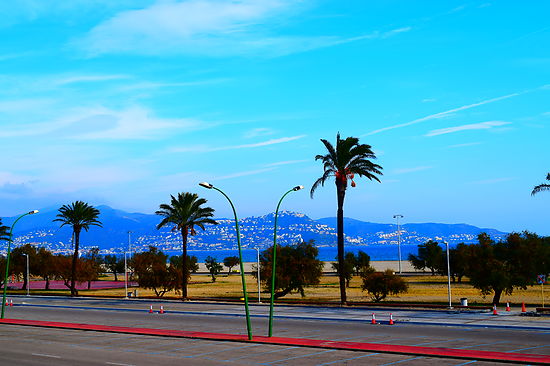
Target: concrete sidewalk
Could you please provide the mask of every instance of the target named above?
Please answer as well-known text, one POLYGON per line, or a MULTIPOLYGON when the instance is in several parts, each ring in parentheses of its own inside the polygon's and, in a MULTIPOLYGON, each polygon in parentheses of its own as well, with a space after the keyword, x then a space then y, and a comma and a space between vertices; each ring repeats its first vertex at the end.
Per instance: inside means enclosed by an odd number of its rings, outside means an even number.
POLYGON ((78 330, 128 334, 136 334, 154 336, 188 338, 192 338, 216 341, 225 341, 266 344, 341 350, 386 353, 447 358, 490 361, 544 365, 550 365, 550 356, 509 352, 498 352, 415 346, 393 345, 374 343, 369 343, 334 341, 311 339, 255 336, 251 341, 244 335, 159 329, 100 325, 16 319, 0 319, 0 324, 78 330))

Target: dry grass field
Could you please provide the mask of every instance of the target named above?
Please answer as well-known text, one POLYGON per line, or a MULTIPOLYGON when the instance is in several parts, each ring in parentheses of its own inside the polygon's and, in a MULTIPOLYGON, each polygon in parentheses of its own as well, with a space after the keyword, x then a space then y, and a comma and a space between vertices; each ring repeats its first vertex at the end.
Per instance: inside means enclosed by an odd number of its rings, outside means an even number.
MULTIPOLYGON (((442 276, 415 275, 405 277, 409 287, 409 292, 400 295, 388 297, 385 302, 420 303, 437 303, 446 304, 448 300, 447 287, 447 278, 442 276)), ((237 273, 230 276, 224 275, 218 277, 216 282, 212 283, 208 275, 193 275, 189 287, 189 297, 194 298, 242 298, 241 278, 237 273)), ((338 277, 334 276, 323 276, 319 285, 306 288, 304 301, 339 301, 338 277)), ((466 279, 462 284, 452 283, 452 298, 453 304, 459 304, 462 297, 467 297, 470 305, 481 304, 491 304, 492 294, 484 297, 468 283, 466 279)), ((526 303, 536 305, 541 303, 541 286, 534 286, 524 290, 515 290, 512 295, 503 295, 501 299, 502 303, 510 302, 512 304, 526 303)), ((361 281, 360 277, 354 277, 347 291, 349 301, 371 301, 367 294, 360 289, 361 281)), ((81 291, 81 295, 110 296, 124 296, 124 288, 120 289, 81 291)), ((250 301, 257 301, 258 292, 256 280, 251 276, 247 276, 247 290, 250 301)), ((153 290, 138 289, 139 297, 154 296, 153 290)), ((302 300, 300 294, 291 294, 284 297, 284 299, 302 300)), ((165 298, 173 298, 179 296, 174 292, 166 293, 165 298)), ((262 300, 266 302, 270 295, 262 290, 262 300)), ((550 297, 546 292, 546 298, 550 297)))

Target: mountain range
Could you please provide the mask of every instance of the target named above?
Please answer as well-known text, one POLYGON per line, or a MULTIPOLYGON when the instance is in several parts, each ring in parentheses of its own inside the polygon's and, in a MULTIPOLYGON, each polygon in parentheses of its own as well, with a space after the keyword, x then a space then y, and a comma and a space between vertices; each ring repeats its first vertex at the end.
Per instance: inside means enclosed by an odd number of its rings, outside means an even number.
MULTIPOLYGON (((153 214, 131 213, 105 206, 98 206, 102 227, 91 227, 89 231, 81 234, 81 248, 99 247, 102 252, 119 253, 127 249, 130 242, 131 249, 139 251, 153 245, 163 250, 179 250, 181 246, 180 234, 167 228, 156 230, 156 226, 160 221, 160 217, 153 214)), ((71 248, 71 227, 60 227, 60 223, 53 221, 58 213, 57 208, 42 209, 38 214, 28 216, 19 221, 14 231, 14 243, 33 243, 40 246, 44 246, 55 252, 68 252, 71 248)), ((317 247, 336 246, 336 218, 332 217, 314 220, 301 213, 283 211, 278 214, 278 244, 290 244, 302 240, 315 240, 317 247)), ((419 223, 401 224, 401 236, 402 244, 421 244, 428 240, 447 241, 451 244, 461 242, 474 242, 479 233, 486 232, 497 240, 508 234, 494 229, 477 227, 464 224, 419 223)), ((397 243, 397 229, 395 224, 374 223, 345 218, 344 223, 347 244, 356 246, 369 245, 385 245, 397 243)), ((236 248, 235 224, 233 219, 218 218, 218 224, 207 227, 205 231, 198 229, 196 235, 189 238, 189 248, 210 250, 236 248)), ((274 212, 263 216, 249 217, 239 220, 243 248, 266 248, 273 244, 273 234, 274 212)), ((15 217, 2 218, 3 225, 11 225, 15 217)))

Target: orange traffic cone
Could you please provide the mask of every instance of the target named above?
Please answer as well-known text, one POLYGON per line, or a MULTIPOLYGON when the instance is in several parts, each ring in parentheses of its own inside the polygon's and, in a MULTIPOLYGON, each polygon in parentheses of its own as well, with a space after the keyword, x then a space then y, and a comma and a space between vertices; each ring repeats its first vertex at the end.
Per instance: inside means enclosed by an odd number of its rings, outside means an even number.
POLYGON ((390 316, 389 325, 394 325, 394 323, 392 313, 390 313, 390 316))
POLYGON ((505 311, 510 312, 511 311, 509 303, 507 302, 506 308, 505 311))
POLYGON ((13 306, 13 302, 10 298, 10 304, 9 305, 10 307, 13 306))
POLYGON ((376 314, 372 313, 372 317, 371 324, 377 324, 375 317, 375 315, 376 314))
POLYGON ((151 304, 149 311, 149 313, 153 313, 153 307, 151 304))
POLYGON ((493 315, 498 315, 496 304, 493 306, 493 315))
POLYGON ((164 310, 162 305, 161 304, 159 314, 164 314, 164 310))
POLYGON ((521 312, 524 313, 526 312, 526 307, 524 302, 522 302, 522 307, 521 312))
POLYGON ((7 298, 6 301, 5 306, 9 306, 9 301, 7 298))

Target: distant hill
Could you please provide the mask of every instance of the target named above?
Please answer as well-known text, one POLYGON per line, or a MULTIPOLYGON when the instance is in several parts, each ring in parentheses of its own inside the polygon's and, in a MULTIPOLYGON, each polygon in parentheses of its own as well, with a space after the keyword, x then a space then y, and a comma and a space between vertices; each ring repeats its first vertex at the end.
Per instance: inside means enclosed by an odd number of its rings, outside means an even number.
MULTIPOLYGON (((164 250, 180 250, 181 240, 178 232, 172 232, 168 227, 157 231, 156 226, 160 221, 160 217, 153 214, 131 213, 105 206, 99 206, 102 227, 91 227, 89 231, 81 233, 81 244, 83 248, 97 246, 104 252, 120 252, 128 249, 128 231, 130 231, 132 247, 136 250, 146 249, 150 245, 157 246, 164 250)), ((60 228, 60 222, 53 222, 57 214, 57 208, 42 209, 38 214, 28 216, 18 222, 14 235, 16 243, 34 243, 45 246, 56 252, 65 252, 71 250, 71 229, 67 227, 60 228)), ((325 218, 314 220, 301 213, 285 211, 279 213, 278 222, 278 243, 289 244, 302 240, 315 240, 317 246, 336 246, 336 218, 325 218)), ((416 223, 402 225, 402 244, 420 244, 430 239, 447 241, 451 243, 466 242, 473 242, 479 233, 486 232, 497 239, 505 236, 505 233, 492 229, 485 229, 465 224, 416 223)), ((346 243, 357 246, 393 244, 397 242, 396 225, 365 222, 345 217, 346 243)), ((189 238, 189 249, 224 249, 236 247, 234 219, 218 218, 219 225, 209 226, 206 231, 198 230, 196 235, 189 238)), ((263 216, 242 218, 240 221, 243 248, 265 248, 272 245, 274 214, 270 213, 263 216)), ((2 218, 4 225, 11 225, 14 217, 2 218)))

